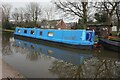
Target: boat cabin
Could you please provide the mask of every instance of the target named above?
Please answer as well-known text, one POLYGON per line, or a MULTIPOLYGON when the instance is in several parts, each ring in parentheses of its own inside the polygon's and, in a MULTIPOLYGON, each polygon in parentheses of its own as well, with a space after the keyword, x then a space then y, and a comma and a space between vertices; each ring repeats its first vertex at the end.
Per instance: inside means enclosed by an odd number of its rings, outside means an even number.
POLYGON ((75 45, 93 45, 94 43, 94 35, 95 35, 94 31, 88 30, 62 30, 48 29, 31 28, 21 28, 17 27, 15 30, 14 34, 21 36, 27 37, 40 39, 44 40, 55 41, 53 42, 63 43, 75 45))

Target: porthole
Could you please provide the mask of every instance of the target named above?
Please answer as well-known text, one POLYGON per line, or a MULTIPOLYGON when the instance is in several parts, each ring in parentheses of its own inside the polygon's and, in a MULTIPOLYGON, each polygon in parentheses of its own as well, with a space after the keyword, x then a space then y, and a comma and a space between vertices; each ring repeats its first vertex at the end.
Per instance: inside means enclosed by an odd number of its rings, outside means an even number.
POLYGON ((31 34, 34 34, 34 30, 31 30, 31 34))
POLYGON ((27 33, 27 30, 24 30, 24 33, 27 33))
POLYGON ((51 36, 52 38, 53 34, 52 32, 48 32, 48 36, 51 36))
POLYGON ((17 32, 20 33, 20 29, 18 29, 17 32))
POLYGON ((40 31, 40 37, 42 35, 42 31, 40 31))

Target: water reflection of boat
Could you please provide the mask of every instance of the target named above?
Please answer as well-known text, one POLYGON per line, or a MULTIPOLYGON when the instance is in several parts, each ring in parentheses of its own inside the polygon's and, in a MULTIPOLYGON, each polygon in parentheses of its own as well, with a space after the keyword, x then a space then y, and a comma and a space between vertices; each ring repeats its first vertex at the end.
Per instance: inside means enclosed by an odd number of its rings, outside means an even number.
POLYGON ((33 42, 28 42, 23 40, 15 39, 15 45, 21 47, 32 49, 36 52, 44 54, 48 56, 50 56, 55 58, 59 60, 62 60, 66 62, 71 63, 75 65, 80 65, 84 60, 84 59, 92 57, 92 54, 85 54, 81 52, 82 53, 79 53, 75 52, 62 49, 48 46, 40 44, 32 43, 33 42))

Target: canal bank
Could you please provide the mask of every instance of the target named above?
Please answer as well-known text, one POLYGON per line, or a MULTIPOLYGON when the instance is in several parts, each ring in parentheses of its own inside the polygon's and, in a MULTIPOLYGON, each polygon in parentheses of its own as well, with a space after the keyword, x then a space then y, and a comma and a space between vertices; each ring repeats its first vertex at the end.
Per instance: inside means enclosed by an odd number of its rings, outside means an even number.
POLYGON ((14 32, 14 30, 6 29, 0 29, 0 31, 10 32, 14 32))
POLYGON ((24 78, 24 76, 12 67, 7 63, 5 61, 1 60, 0 59, 0 63, 3 63, 1 64, 2 66, 2 78, 24 78))
POLYGON ((23 75, 16 70, 3 60, 2 59, 2 36, 0 32, 0 55, 1 53, 0 58, 0 79, 5 78, 7 78, 9 80, 9 78, 25 78, 23 75))

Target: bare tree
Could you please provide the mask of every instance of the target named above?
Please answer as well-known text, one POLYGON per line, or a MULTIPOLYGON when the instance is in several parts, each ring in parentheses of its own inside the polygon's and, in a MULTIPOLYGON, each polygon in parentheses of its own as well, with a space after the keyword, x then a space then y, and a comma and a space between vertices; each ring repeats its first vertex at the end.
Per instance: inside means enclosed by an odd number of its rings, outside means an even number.
POLYGON ((21 8, 15 8, 12 14, 12 17, 15 21, 15 25, 19 26, 23 26, 24 22, 23 24, 24 16, 25 11, 24 13, 24 8, 20 7, 21 8))
MULTIPOLYGON (((2 6, 0 5, 0 28, 2 23, 2 6)), ((1 3, 0 3, 1 4, 1 3)))
POLYGON ((46 19, 49 20, 55 19, 54 18, 55 12, 53 8, 54 7, 48 7, 50 8, 45 8, 44 11, 45 14, 43 15, 46 15, 46 19))
POLYGON ((30 22, 30 14, 29 13, 25 13, 24 16, 24 20, 25 18, 26 22, 30 22))
POLYGON ((118 3, 117 2, 113 2, 115 1, 113 0, 114 1, 109 0, 102 2, 98 2, 98 6, 97 4, 98 7, 97 8, 102 12, 106 12, 108 17, 107 26, 108 24, 108 34, 111 33, 111 28, 113 24, 112 23, 112 18, 118 3))
POLYGON ((116 2, 103 2, 104 7, 108 15, 108 34, 111 33, 112 21, 112 17, 115 10, 115 8, 116 8, 118 3, 116 2), (111 5, 111 10, 110 8, 111 5))
POLYGON ((119 0, 118 5, 116 9, 117 22, 117 32, 119 32, 120 28, 120 2, 119 0))
POLYGON ((9 21, 10 14, 11 8, 12 6, 10 4, 2 3, 2 21, 4 22, 5 21, 9 21))
POLYGON ((19 12, 18 8, 15 8, 13 14, 12 12, 12 17, 15 21, 17 24, 19 16, 19 14, 18 10, 19 12))
POLYGON ((32 20, 36 22, 38 19, 38 17, 41 13, 41 8, 38 3, 32 2, 33 3, 29 3, 26 7, 27 7, 27 13, 31 15, 30 16, 32 17, 32 20))
POLYGON ((24 10, 25 9, 21 7, 20 9, 19 7, 19 12, 20 22, 23 22, 24 16, 24 12, 25 14, 24 10))
POLYGON ((87 26, 88 14, 88 2, 86 2, 88 1, 84 2, 80 0, 73 2, 67 0, 63 2, 59 0, 60 1, 55 2, 56 5, 58 9, 63 10, 63 12, 67 13, 65 14, 70 14, 76 16, 77 16, 83 21, 83 25, 86 30, 87 26))

